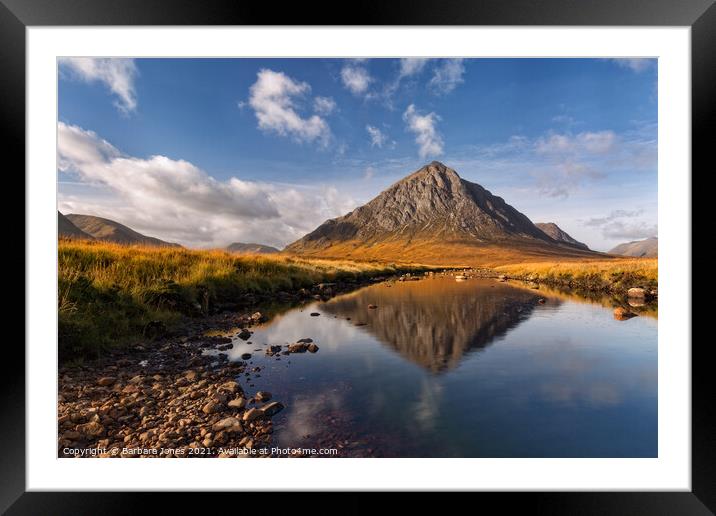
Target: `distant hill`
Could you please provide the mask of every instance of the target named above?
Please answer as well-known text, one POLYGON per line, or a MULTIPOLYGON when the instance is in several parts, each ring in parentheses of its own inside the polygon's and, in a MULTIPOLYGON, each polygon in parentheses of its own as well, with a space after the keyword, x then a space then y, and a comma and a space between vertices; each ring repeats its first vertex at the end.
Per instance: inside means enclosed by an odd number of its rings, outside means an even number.
POLYGON ((112 220, 89 215, 69 214, 65 217, 80 230, 96 239, 124 244, 137 244, 155 246, 181 247, 179 244, 166 242, 156 238, 147 236, 135 231, 124 225, 112 220))
POLYGON ((576 240, 554 223, 549 222, 547 223, 535 223, 536 226, 553 239, 559 242, 584 250, 589 250, 589 247, 585 244, 576 240))
POLYGON ((397 182, 366 204, 341 217, 326 221, 316 229, 285 248, 287 252, 316 256, 358 259, 381 259, 418 262, 429 264, 449 264, 486 265, 544 258, 551 259, 597 257, 602 255, 557 242, 533 224, 529 218, 478 184, 461 179, 456 171, 435 160, 397 182))
POLYGON ((638 257, 658 257, 658 237, 651 237, 644 240, 628 242, 618 245, 609 251, 610 254, 638 257))
POLYGON ((93 239, 93 237, 80 229, 76 226, 64 215, 58 211, 58 236, 74 238, 85 239, 93 239))
POLYGON ((261 244, 251 243, 241 243, 237 242, 229 245, 225 249, 230 252, 240 254, 271 254, 280 252, 278 249, 271 246, 261 244))

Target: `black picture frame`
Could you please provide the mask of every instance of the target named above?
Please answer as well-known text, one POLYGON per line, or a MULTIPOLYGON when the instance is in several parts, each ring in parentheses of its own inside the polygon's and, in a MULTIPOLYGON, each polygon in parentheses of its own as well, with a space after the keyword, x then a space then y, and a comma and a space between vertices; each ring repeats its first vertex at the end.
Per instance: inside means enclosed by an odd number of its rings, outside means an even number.
MULTIPOLYGON (((321 4, 287 3, 278 9, 272 4, 227 0, 0 0, 0 113, 6 135, 5 150, 18 170, 25 170, 25 29, 30 26, 101 25, 456 25, 691 26, 692 60, 692 171, 683 171, 694 178, 693 170, 704 167, 709 160, 716 123, 716 7, 713 0, 494 0, 483 1, 433 0, 354 1, 352 10, 346 3, 324 9, 321 4)), ((707 340, 692 346, 692 492, 597 493, 482 493, 478 495, 500 504, 501 510, 525 509, 540 514, 713 514, 716 509, 716 437, 714 392, 710 361, 706 358, 707 340)), ((25 366, 23 354, 12 361, 3 361, 6 369, 0 378, 2 406, 0 477, 0 509, 8 514, 102 514, 146 512, 157 494, 25 492, 25 366)), ((175 506, 188 510, 207 507, 196 495, 173 493, 162 502, 164 512, 175 506)), ((272 497, 271 510, 297 505, 296 498, 272 497)), ((364 500, 349 505, 352 512, 368 510, 375 502, 364 500)), ((225 499, 225 495, 214 495, 214 501, 225 499)), ((688 341, 670 345, 690 345, 688 341)))

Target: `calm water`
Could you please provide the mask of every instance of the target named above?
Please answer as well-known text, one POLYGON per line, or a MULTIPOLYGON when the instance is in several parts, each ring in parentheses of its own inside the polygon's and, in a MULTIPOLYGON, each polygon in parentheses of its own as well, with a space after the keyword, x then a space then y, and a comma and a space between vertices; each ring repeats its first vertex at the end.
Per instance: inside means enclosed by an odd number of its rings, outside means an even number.
POLYGON ((287 447, 340 447, 340 456, 443 457, 653 457, 657 455, 657 319, 644 315, 627 321, 614 320, 611 308, 563 296, 554 292, 477 279, 460 282, 448 277, 409 282, 382 283, 284 313, 256 330, 249 343, 237 339, 229 358, 239 360, 242 353, 253 352, 251 364, 264 370, 240 381, 249 395, 266 389, 287 406, 274 420, 276 444, 287 447), (266 345, 284 344, 310 336, 321 349, 315 354, 294 354, 277 359, 263 355, 266 345))

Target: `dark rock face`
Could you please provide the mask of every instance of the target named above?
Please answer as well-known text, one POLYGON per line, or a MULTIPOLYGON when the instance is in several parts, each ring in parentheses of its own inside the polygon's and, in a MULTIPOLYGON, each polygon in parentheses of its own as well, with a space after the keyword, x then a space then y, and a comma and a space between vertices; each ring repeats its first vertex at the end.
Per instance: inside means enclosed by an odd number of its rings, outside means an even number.
POLYGON ((346 215, 326 222, 301 239, 286 247, 286 251, 299 252, 305 249, 328 247, 337 242, 355 240, 368 244, 382 241, 422 239, 489 242, 515 238, 527 238, 550 244, 555 243, 539 229, 523 214, 479 185, 462 179, 455 171, 438 162, 433 162, 396 183, 369 202, 346 215))
POLYGON ((589 250, 588 246, 585 244, 576 240, 554 223, 551 222, 547 223, 535 223, 536 226, 551 238, 556 241, 562 243, 584 250, 589 250))
POLYGON ((658 257, 658 237, 653 237, 643 240, 630 242, 618 245, 609 251, 609 254, 613 254, 620 255, 638 257, 658 257))

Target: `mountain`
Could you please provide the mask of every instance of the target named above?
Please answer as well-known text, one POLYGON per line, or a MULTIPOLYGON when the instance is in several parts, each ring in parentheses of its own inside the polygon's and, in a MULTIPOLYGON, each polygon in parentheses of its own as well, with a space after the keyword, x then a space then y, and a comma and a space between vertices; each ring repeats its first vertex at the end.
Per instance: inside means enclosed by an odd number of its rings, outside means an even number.
POLYGON ((79 229, 97 239, 124 244, 137 244, 155 246, 182 247, 179 244, 166 242, 156 238, 147 236, 137 232, 128 227, 109 219, 89 215, 69 214, 65 217, 79 229))
POLYGON ((628 242, 616 246, 607 253, 611 254, 638 257, 658 257, 658 237, 651 237, 644 240, 628 242))
POLYGON ((543 257, 561 258, 570 256, 581 257, 597 255, 555 241, 534 225, 529 218, 479 185, 460 178, 456 171, 435 160, 394 184, 366 204, 341 217, 329 220, 307 235, 286 247, 285 251, 300 254, 359 259, 384 259, 428 263, 486 265, 543 257))
POLYGON ((58 211, 58 236, 64 237, 84 239, 93 239, 93 237, 80 229, 76 226, 64 215, 58 211))
POLYGON ((225 249, 230 252, 240 254, 271 254, 280 252, 279 250, 273 247, 267 245, 252 243, 240 243, 236 242, 229 245, 225 249))
POLYGON ((587 245, 576 240, 554 223, 550 222, 548 223, 535 223, 536 226, 554 240, 584 250, 589 250, 587 245))

